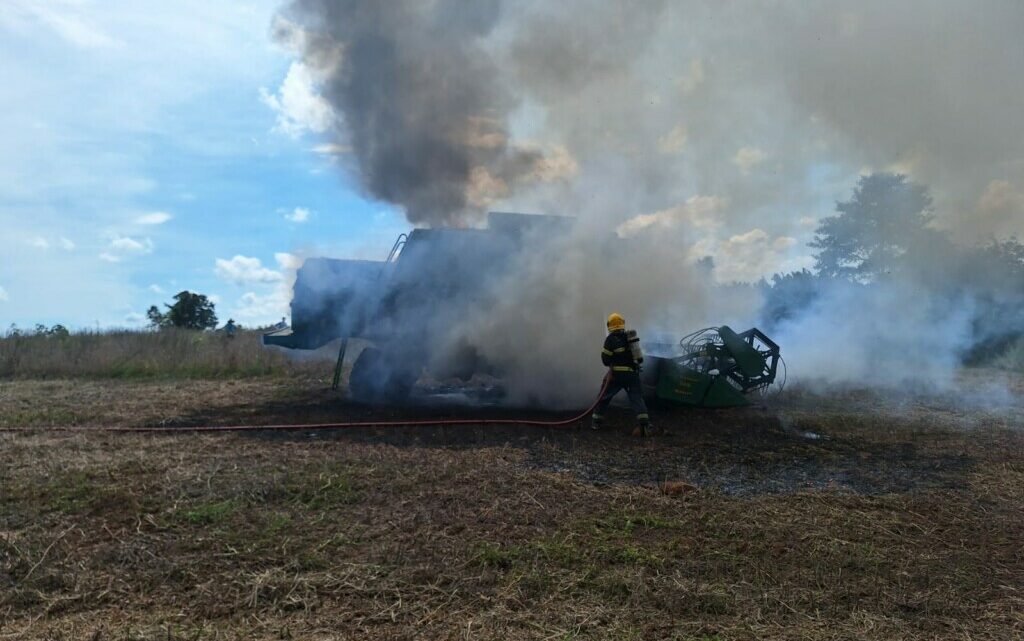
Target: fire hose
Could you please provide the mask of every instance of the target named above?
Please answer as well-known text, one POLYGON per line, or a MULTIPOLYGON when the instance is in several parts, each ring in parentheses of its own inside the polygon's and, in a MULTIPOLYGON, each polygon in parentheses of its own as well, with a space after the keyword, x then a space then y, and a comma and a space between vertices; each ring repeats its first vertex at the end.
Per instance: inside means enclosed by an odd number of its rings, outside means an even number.
POLYGON ((370 429, 404 427, 426 427, 482 425, 510 425, 553 428, 566 428, 586 418, 594 409, 607 389, 610 381, 606 374, 599 394, 587 409, 569 418, 553 420, 527 419, 473 419, 469 418, 453 419, 414 419, 378 421, 358 421, 300 424, 234 425, 215 426, 211 425, 195 426, 106 426, 95 427, 75 426, 26 427, 0 427, 0 432, 27 432, 50 431, 120 433, 176 433, 217 432, 286 431, 312 431, 346 429, 370 429))

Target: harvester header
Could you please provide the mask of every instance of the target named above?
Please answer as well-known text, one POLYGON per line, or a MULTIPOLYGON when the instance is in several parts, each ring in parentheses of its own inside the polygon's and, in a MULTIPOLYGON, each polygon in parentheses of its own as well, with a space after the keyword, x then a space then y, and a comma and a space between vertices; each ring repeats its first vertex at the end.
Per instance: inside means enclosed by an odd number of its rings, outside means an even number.
POLYGON ((785 373, 785 365, 781 358, 779 346, 758 329, 753 327, 739 334, 727 326, 702 329, 679 339, 678 356, 650 358, 650 371, 645 378, 645 385, 658 398, 680 404, 708 407, 729 407, 749 404, 750 395, 764 396, 776 382, 780 363, 785 373))

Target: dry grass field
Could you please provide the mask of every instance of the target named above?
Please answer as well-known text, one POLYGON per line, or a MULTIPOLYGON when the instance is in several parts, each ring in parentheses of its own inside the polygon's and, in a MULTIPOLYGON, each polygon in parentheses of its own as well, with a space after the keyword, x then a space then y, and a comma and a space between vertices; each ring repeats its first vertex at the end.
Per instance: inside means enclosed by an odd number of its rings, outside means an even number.
MULTIPOLYGON (((724 411, 653 408, 668 434, 647 440, 630 438, 628 415, 619 411, 606 432, 484 427, 277 433, 138 435, 87 431, 102 425, 179 425, 298 422, 406 416, 473 416, 477 410, 449 407, 387 409, 347 403, 319 377, 266 376, 242 379, 73 379, 0 381, 0 427, 37 426, 31 431, 0 434, 0 639, 674 639, 1024 639, 1024 434, 1019 380, 1006 379, 1002 396, 955 395, 884 396, 850 390, 825 394, 796 389, 764 407, 724 411), (80 425, 84 431, 62 432, 46 427, 80 425)), ((964 389, 983 390, 992 376, 983 372, 965 377, 964 389)))
POLYGON ((158 332, 133 330, 92 332, 78 332, 71 334, 9 334, 0 337, 0 379, 59 379, 63 378, 144 379, 148 378, 179 379, 244 378, 289 375, 308 369, 304 364, 291 360, 280 351, 261 348, 259 331, 240 331, 231 339, 220 332, 204 332, 170 329, 164 329, 158 332))

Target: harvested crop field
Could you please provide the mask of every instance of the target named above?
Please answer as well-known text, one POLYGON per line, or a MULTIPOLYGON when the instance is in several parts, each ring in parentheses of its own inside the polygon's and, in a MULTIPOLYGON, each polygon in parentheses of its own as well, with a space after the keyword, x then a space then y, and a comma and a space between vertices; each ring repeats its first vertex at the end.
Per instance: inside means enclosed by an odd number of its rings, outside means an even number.
MULTIPOLYGON (((986 392, 987 375, 972 374, 960 382, 970 394, 888 397, 851 390, 824 395, 798 389, 761 407, 716 411, 652 408, 667 434, 645 440, 630 437, 627 413, 617 412, 606 432, 478 427, 275 433, 149 435, 51 431, 45 426, 172 425, 299 422, 415 416, 474 416, 481 411, 460 407, 380 408, 349 404, 315 380, 255 379, 236 381, 0 381, 0 427, 37 426, 38 430, 0 435, 0 638, 51 639, 888 639, 1024 639, 1024 416, 1017 379, 986 392)), ((502 416, 538 415, 506 409, 502 416)))

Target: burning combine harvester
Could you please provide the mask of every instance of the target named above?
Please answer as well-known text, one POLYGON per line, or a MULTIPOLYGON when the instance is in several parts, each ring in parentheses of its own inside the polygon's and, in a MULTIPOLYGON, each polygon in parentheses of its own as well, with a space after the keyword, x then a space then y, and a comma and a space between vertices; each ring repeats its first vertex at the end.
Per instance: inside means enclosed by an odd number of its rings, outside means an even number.
MULTIPOLYGON (((298 270, 291 305, 292 327, 263 335, 263 344, 292 349, 313 350, 341 338, 334 381, 336 388, 352 341, 358 340, 362 347, 351 366, 348 388, 354 399, 391 402, 405 400, 426 369, 438 380, 456 378, 466 382, 475 374, 501 375, 500 364, 486 362, 473 346, 451 339, 451 326, 486 303, 488 295, 515 266, 515 260, 533 239, 568 232, 573 220, 567 217, 491 212, 486 229, 417 229, 399 236, 384 261, 311 258, 298 270)), ((775 382, 780 348, 756 328, 737 334, 726 326, 699 331, 676 343, 650 343, 642 375, 645 393, 667 401, 689 405, 723 407, 748 404, 746 394, 766 391, 775 382)))

